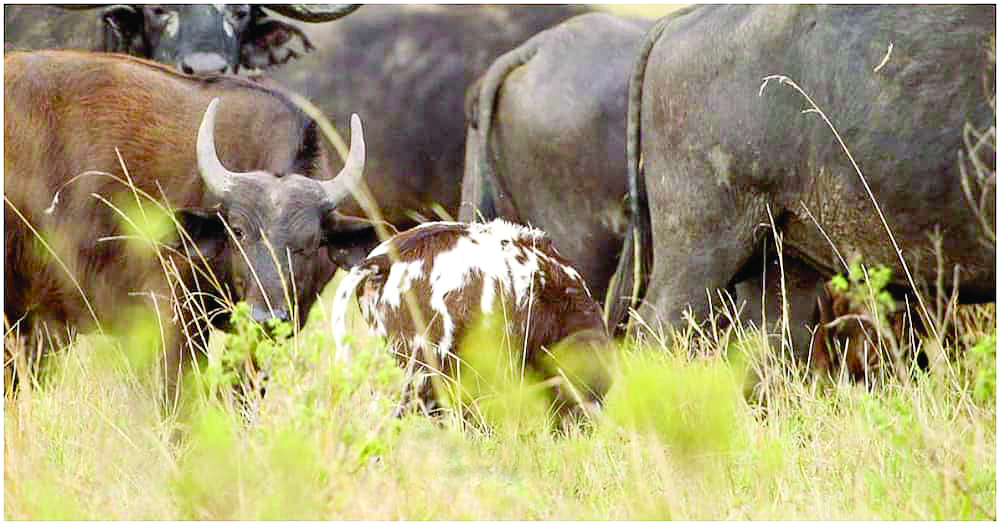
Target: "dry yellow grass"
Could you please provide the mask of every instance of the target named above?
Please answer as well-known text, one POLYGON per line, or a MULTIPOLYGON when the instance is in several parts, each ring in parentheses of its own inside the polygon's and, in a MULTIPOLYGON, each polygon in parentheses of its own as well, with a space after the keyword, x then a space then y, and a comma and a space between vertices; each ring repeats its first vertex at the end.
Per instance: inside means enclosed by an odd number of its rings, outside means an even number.
MULTIPOLYGON (((729 358, 693 359, 677 347, 626 344, 604 415, 593 430, 556 438, 546 429, 499 425, 492 431, 478 430, 453 417, 435 422, 420 416, 390 417, 402 384, 399 369, 356 317, 353 326, 361 359, 347 370, 333 362, 322 311, 316 309, 304 335, 273 356, 269 392, 252 424, 244 423, 230 406, 214 398, 196 394, 176 417, 160 417, 155 392, 114 343, 88 336, 52 360, 41 389, 24 391, 6 404, 4 436, 5 519, 878 519, 981 519, 995 517, 996 413, 994 398, 979 403, 964 378, 927 373, 873 392, 844 382, 821 389, 775 360, 762 359, 759 333, 732 332, 729 358), (746 360, 767 368, 773 390, 767 410, 743 403, 741 389, 746 360)), ((969 320, 970 326, 995 326, 994 312, 969 320)), ((959 362, 952 365, 971 372, 978 365, 959 362)), ((213 342, 213 351, 221 350, 224 337, 213 342)), ((506 413, 533 409, 525 404, 506 413)))

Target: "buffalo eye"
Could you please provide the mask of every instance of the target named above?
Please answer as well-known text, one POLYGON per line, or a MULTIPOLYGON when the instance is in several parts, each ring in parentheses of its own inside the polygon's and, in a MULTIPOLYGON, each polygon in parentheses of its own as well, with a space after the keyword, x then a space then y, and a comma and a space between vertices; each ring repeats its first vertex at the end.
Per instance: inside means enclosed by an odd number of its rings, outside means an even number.
POLYGON ((239 241, 243 240, 245 235, 244 234, 243 230, 237 227, 232 230, 234 238, 238 241, 239 241))
POLYGON ((162 7, 158 6, 153 6, 155 7, 152 7, 151 11, 154 16, 161 17, 165 15, 166 14, 166 10, 162 7))

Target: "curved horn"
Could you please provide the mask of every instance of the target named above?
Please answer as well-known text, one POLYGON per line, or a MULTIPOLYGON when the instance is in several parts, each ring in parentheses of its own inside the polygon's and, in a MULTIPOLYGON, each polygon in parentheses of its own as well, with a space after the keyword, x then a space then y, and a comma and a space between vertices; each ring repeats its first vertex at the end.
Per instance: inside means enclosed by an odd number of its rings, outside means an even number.
POLYGON ((196 152, 198 169, 207 190, 218 198, 225 195, 233 185, 233 178, 238 173, 231 172, 224 167, 218 157, 214 139, 214 124, 219 101, 217 97, 212 99, 206 110, 199 128, 197 139, 196 152))
POLYGON ((279 14, 305 22, 324 22, 334 20, 343 17, 362 6, 360 4, 263 4, 261 5, 279 14))
POLYGON ((334 208, 351 193, 351 189, 362 179, 366 155, 365 145, 361 120, 357 114, 351 114, 351 138, 350 149, 343 168, 335 178, 320 183, 323 187, 327 195, 328 203, 334 208))

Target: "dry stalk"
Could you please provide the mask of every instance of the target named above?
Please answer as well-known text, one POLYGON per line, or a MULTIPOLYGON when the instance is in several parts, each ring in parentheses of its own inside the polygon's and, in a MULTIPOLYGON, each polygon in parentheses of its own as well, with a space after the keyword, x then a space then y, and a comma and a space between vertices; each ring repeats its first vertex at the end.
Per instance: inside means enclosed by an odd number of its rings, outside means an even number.
MULTIPOLYGON (((325 140, 339 153, 342 159, 346 158, 347 149, 337 133, 335 128, 317 107, 304 97, 294 93, 289 93, 292 102, 317 123, 325 140)), ((393 235, 386 226, 387 222, 383 219, 378 205, 364 181, 360 180, 357 184, 348 188, 353 198, 361 206, 368 218, 372 223, 381 242, 385 241, 393 235)), ((411 289, 403 292, 403 298, 413 321, 418 332, 426 334, 429 327, 411 289)), ((430 379, 437 398, 443 399, 444 387, 440 373, 431 374, 430 379)), ((398 251, 393 244, 389 243, 387 251, 387 255, 393 263, 400 262, 398 251)), ((432 370, 443 370, 443 363, 437 363, 436 356, 432 354, 435 361, 432 370)))
POLYGON ((964 195, 983 233, 983 237, 980 241, 986 248, 995 249, 996 245, 995 224, 995 206, 990 214, 990 204, 995 205, 996 174, 995 169, 990 169, 986 159, 996 159, 996 129, 994 125, 983 131, 977 129, 967 122, 963 129, 963 139, 968 155, 963 151, 959 150, 960 179, 964 195), (971 175, 967 167, 967 163, 972 165, 971 175))
MULTIPOLYGON (((889 237, 920 307, 921 314, 924 318, 933 322, 927 323, 936 342, 943 342, 942 327, 937 324, 944 321, 951 315, 951 304, 955 299, 954 295, 943 308, 940 301, 933 317, 922 297, 896 240, 867 181, 839 133, 826 115, 805 91, 792 80, 785 75, 770 75, 764 78, 759 90, 761 96, 768 80, 776 80, 781 84, 787 84, 800 93, 808 101, 810 108, 803 113, 817 113, 830 129, 848 158, 861 181, 889 237)), ((990 519, 995 520, 995 515, 987 511, 979 502, 965 482, 938 458, 935 447, 928 446, 929 457, 940 475, 949 481, 964 494, 975 508, 990 519)), ((938 266, 937 278, 938 292, 942 291, 943 261, 940 238, 938 233, 935 248, 938 266)), ((917 426, 921 437, 925 444, 929 445, 930 430, 924 421, 919 420, 917 426)), ((981 179, 984 183, 979 203, 988 201, 983 196, 991 183, 995 189, 995 173, 981 179)), ((984 206, 975 206, 969 190, 965 190, 966 196, 974 210, 983 210, 984 206)), ((890 337, 890 342, 893 346, 894 361, 898 359, 898 347, 894 337, 890 337)), ((985 141, 979 140, 973 148, 969 141, 966 137, 966 145, 975 153, 985 141)), ((908 374, 902 374, 905 383, 909 384, 908 374)), ((963 190, 968 186, 967 180, 963 180, 963 190)), ((963 179, 969 179, 962 167, 963 179)), ((957 290, 957 272, 955 278, 955 290, 957 290)), ((995 236, 991 247, 995 250, 995 236)), ((995 127, 992 135, 995 144, 995 127)), ((978 220, 983 221, 982 216, 976 216, 978 220)), ((985 230, 989 236, 993 230, 985 230)))
MULTIPOLYGON (((814 113, 819 115, 834 135, 862 183, 886 232, 904 271, 908 282, 913 290, 922 311, 928 315, 929 310, 921 294, 917 292, 917 286, 903 255, 902 250, 898 244, 875 196, 856 161, 844 142, 842 137, 827 116, 811 97, 796 83, 790 78, 784 75, 768 75, 763 78, 762 83, 759 89, 758 96, 762 96, 764 89, 770 80, 775 80, 782 84, 787 84, 803 96, 811 107, 802 113, 814 113)), ((937 327, 931 327, 935 337, 939 337, 937 327)))

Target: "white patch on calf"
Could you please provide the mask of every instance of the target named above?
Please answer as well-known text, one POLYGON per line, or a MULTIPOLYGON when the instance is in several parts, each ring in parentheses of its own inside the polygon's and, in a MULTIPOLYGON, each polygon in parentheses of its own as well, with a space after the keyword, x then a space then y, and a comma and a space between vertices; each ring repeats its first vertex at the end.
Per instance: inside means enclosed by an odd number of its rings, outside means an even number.
POLYGON ((503 257, 493 244, 485 245, 475 242, 469 237, 461 237, 451 250, 440 253, 434 258, 429 282, 431 292, 430 307, 441 316, 443 332, 439 344, 441 353, 449 351, 454 341, 454 322, 445 302, 445 295, 454 291, 461 291, 473 277, 472 272, 476 271, 483 282, 484 290, 492 290, 494 282, 505 268, 503 257))
POLYGON ((440 315, 442 323, 442 336, 439 342, 439 349, 447 352, 453 342, 455 329, 455 324, 444 300, 444 295, 449 291, 442 287, 432 287, 431 307, 440 315))
POLYGON ((486 314, 492 313, 494 304, 496 299, 496 289, 497 283, 491 278, 487 279, 483 279, 482 296, 481 294, 480 305, 481 313, 486 314))
POLYGON ((526 226, 506 221, 502 219, 497 219, 487 223, 474 223, 469 225, 471 235, 484 235, 497 240, 515 240, 536 241, 544 239, 546 235, 543 231, 526 226))
POLYGON ((474 278, 482 281, 482 295, 480 299, 480 308, 483 313, 492 313, 497 287, 504 294, 511 297, 518 306, 527 306, 535 276, 539 269, 538 258, 534 250, 526 250, 515 241, 534 241, 543 239, 545 234, 538 230, 500 220, 496 220, 486 224, 473 223, 468 225, 469 234, 456 242, 452 249, 438 254, 434 259, 430 277, 431 307, 442 317, 443 333, 438 350, 443 354, 451 350, 455 331, 454 322, 445 302, 445 296, 450 292, 463 290, 474 278), (522 263, 516 260, 520 254, 527 260, 522 263))
POLYGON ((492 311, 492 305, 495 300, 495 283, 499 282, 502 291, 510 295, 519 306, 524 306, 529 296, 535 275, 539 270, 538 261, 533 250, 527 250, 515 243, 518 241, 532 243, 544 239, 545 233, 539 230, 498 219, 486 224, 470 224, 470 240, 483 247, 480 259, 492 263, 482 266, 485 279, 481 306, 484 312, 488 313, 492 311), (515 259, 520 254, 527 260, 522 264, 515 259))
POLYGON ((526 306, 526 302, 530 299, 535 276, 539 270, 538 256, 536 250, 524 250, 520 247, 516 250, 525 257, 526 261, 522 263, 518 261, 513 257, 508 259, 508 267, 511 280, 512 289, 516 304, 520 307, 526 306))
MULTIPOLYGON (((380 308, 378 303, 382 290, 377 288, 370 280, 364 280, 363 287, 359 299, 359 306, 364 318, 378 336, 383 337, 387 337, 388 333, 383 322, 383 316, 387 312, 380 308)), ((379 271, 374 269, 373 274, 379 271)))
POLYGON ((383 287, 381 298, 378 303, 396 308, 400 307, 402 294, 409 290, 413 280, 420 279, 424 274, 423 268, 424 260, 417 260, 409 262, 401 262, 393 264, 390 268, 388 277, 383 287))
POLYGON ((346 326, 346 310, 352 296, 354 296, 359 283, 371 275, 374 271, 370 270, 361 271, 358 266, 351 269, 338 285, 331 310, 331 331, 336 347, 336 359, 340 362, 350 362, 350 349, 342 342, 347 335, 346 326))
POLYGON ((166 14, 167 20, 164 29, 164 33, 168 38, 173 39, 177 37, 179 30, 179 15, 175 12, 169 12, 166 14))

